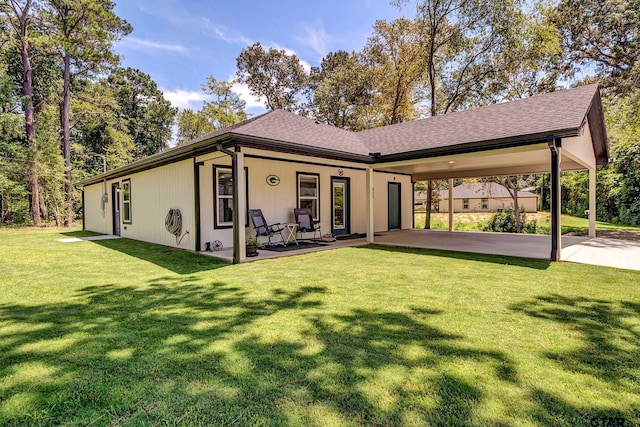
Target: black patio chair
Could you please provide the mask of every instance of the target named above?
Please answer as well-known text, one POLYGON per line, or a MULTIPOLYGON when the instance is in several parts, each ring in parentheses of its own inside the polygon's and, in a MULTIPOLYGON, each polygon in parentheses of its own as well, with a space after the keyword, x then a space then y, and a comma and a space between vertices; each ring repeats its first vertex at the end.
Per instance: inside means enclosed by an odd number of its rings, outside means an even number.
POLYGON ((256 233, 256 237, 266 237, 268 241, 267 246, 274 246, 278 243, 281 243, 286 246, 284 237, 282 232, 285 228, 282 224, 278 223, 269 225, 266 221, 261 210, 262 209, 249 209, 249 214, 254 230, 256 233), (279 234, 280 241, 272 242, 272 237, 276 238, 279 234))
POLYGON ((302 240, 303 234, 301 233, 310 232, 314 232, 312 240, 316 240, 316 234, 321 237, 321 229, 320 222, 313 219, 311 209, 307 208, 294 208, 294 214, 297 225, 297 231, 300 235, 300 240, 302 240))

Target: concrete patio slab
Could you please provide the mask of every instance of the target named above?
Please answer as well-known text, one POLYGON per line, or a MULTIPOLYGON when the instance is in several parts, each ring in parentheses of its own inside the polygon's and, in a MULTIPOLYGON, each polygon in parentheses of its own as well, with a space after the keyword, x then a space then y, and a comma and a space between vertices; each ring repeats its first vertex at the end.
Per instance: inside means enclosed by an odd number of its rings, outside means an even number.
MULTIPOLYGON (((374 244, 380 245, 490 254, 549 260, 551 247, 551 237, 546 235, 502 233, 464 232, 452 232, 436 230, 421 230, 413 229, 376 233, 374 244)), ((562 261, 619 268, 640 271, 640 242, 603 238, 591 238, 578 236, 562 236, 562 261)), ((368 245, 365 238, 338 241, 322 246, 285 252, 261 250, 257 257, 247 258, 247 261, 254 261, 347 247, 368 245)), ((232 261, 233 256, 231 247, 220 251, 200 253, 232 261)))
POLYGON ((68 243, 86 241, 96 241, 100 240, 119 239, 120 237, 121 236, 111 235, 100 235, 96 236, 76 237, 58 239, 58 241, 64 243, 68 243))
MULTIPOLYGON (((421 230, 416 229, 387 232, 375 238, 375 244, 444 250, 523 257, 549 260, 551 247, 551 237, 546 235, 503 233, 464 232, 454 232, 435 230, 421 230)), ((567 236, 562 238, 563 249, 589 239, 586 237, 567 236)))
POLYGON ((627 269, 636 270, 640 271, 640 242, 636 241, 612 239, 608 238, 593 238, 573 245, 563 250, 562 257, 564 261, 627 269))

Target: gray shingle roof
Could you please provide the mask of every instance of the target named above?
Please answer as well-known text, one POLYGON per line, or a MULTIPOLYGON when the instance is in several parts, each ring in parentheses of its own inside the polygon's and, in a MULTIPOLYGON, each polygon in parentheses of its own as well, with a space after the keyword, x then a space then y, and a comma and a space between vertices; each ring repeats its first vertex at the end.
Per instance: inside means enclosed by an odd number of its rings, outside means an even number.
MULTIPOLYGON (((459 185, 453 188, 453 199, 470 199, 493 198, 510 198, 511 196, 505 187, 496 183, 491 182, 489 183, 471 183, 459 185)), ((537 197, 537 195, 528 191, 518 191, 518 197, 523 198, 530 198, 537 197)), ((441 199, 448 199, 448 190, 441 190, 440 195, 441 199)))
POLYGON ((198 138, 187 143, 80 182, 85 185, 102 179, 125 174, 188 157, 207 150, 215 149, 215 144, 229 137, 252 138, 253 147, 312 154, 336 158, 352 159, 367 162, 371 153, 379 153, 383 156, 396 154, 409 156, 417 152, 419 157, 428 156, 427 150, 444 148, 454 150, 469 143, 488 143, 505 138, 515 139, 520 143, 528 143, 533 136, 549 135, 558 136, 564 131, 576 136, 588 116, 589 123, 596 122, 592 129, 594 148, 600 164, 606 163, 608 156, 598 86, 594 84, 536 96, 529 98, 373 129, 356 133, 337 128, 282 110, 275 110, 198 138), (597 108, 591 108, 595 98, 597 108))
POLYGON ((268 139, 335 151, 367 156, 370 152, 363 140, 355 133, 328 125, 282 110, 275 110, 233 130, 234 134, 268 139))
POLYGON ((419 120, 363 131, 358 134, 372 152, 379 152, 383 155, 424 150, 461 144, 545 133, 550 134, 564 130, 581 128, 598 88, 597 84, 593 84, 536 96, 528 98, 419 120))

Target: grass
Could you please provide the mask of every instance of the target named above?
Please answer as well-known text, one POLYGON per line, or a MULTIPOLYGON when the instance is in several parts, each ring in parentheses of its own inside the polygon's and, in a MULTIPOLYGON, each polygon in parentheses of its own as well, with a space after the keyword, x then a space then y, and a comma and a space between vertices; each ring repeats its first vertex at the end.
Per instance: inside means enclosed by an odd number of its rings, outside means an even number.
MULTIPOLYGON (((495 213, 454 213, 454 229, 457 231, 482 231, 484 226, 495 213)), ((588 232, 588 219, 563 214, 561 219, 562 233, 577 232, 588 232)), ((537 223, 538 234, 550 234, 550 214, 547 212, 538 212, 536 213, 526 213, 527 220, 535 220, 537 223)), ((596 230, 605 230, 640 231, 640 227, 636 226, 631 226, 600 221, 596 221, 596 230)), ((448 230, 448 213, 432 213, 431 222, 431 228, 435 230, 448 230)), ((415 228, 423 228, 425 221, 425 211, 415 213, 415 228)))
POLYGON ((495 256, 380 247, 348 248, 232 266, 202 255, 124 239, 60 244, 61 230, 0 230, 0 425, 338 425, 504 425, 515 426, 632 425, 640 422, 640 273, 599 267, 495 256))

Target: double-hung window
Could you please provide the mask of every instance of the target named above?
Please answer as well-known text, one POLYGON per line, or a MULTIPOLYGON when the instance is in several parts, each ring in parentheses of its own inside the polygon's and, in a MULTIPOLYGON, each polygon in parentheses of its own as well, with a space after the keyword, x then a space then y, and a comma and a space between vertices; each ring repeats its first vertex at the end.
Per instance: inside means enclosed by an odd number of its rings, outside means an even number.
POLYGON ((307 208, 311 210, 313 219, 315 220, 319 220, 319 175, 298 173, 297 177, 298 179, 297 186, 298 184, 298 208, 307 208))
POLYGON ((124 180, 122 183, 122 207, 123 223, 132 223, 131 212, 131 180, 124 180))
POLYGON ((463 199, 463 209, 469 209, 469 199, 463 199))
MULTIPOLYGON (((214 191, 214 228, 229 228, 233 226, 233 197, 234 187, 232 169, 227 166, 221 166, 213 165, 214 191)), ((248 214, 249 200, 248 185, 245 193, 247 208, 245 222, 245 226, 248 226, 248 214)), ((244 171, 245 175, 245 182, 248 182, 248 169, 245 167, 244 171)))
POLYGON ((215 173, 216 203, 216 226, 221 227, 228 226, 232 226, 233 222, 233 212, 232 208, 233 202, 233 187, 232 170, 227 168, 214 168, 215 173))
POLYGON ((482 198, 481 201, 481 208, 484 209, 488 209, 488 198, 482 198))

